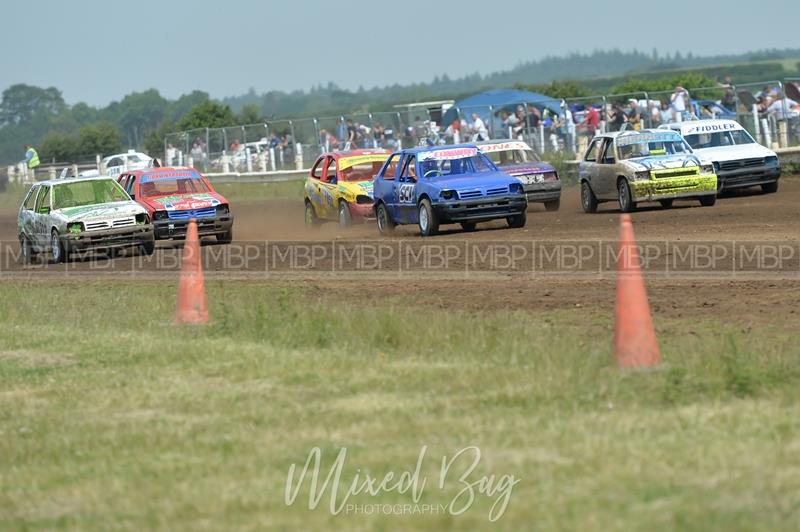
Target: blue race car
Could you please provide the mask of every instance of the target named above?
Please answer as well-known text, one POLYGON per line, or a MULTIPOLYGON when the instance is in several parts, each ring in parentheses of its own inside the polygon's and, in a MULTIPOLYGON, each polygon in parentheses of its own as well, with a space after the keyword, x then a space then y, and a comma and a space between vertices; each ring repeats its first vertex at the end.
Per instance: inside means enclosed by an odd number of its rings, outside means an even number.
POLYGON ((420 147, 394 153, 386 161, 374 181, 374 207, 379 231, 383 234, 390 233, 397 224, 418 224, 422 237, 437 234, 440 224, 459 223, 468 231, 474 230, 476 223, 496 219, 505 219, 511 228, 525 227, 527 202, 522 183, 517 179, 502 172, 474 145, 456 145, 454 146, 420 147))

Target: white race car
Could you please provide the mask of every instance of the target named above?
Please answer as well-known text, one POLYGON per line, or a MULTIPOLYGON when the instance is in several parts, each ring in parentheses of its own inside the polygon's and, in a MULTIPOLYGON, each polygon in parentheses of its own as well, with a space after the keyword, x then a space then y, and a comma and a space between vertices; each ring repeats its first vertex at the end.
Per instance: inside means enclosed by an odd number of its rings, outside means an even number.
POLYGON ((777 192, 781 169, 779 160, 775 152, 757 143, 749 133, 736 121, 718 119, 716 120, 697 120, 668 124, 660 127, 679 131, 703 163, 713 164, 718 180, 718 193, 723 190, 760 185, 765 193, 777 192))
POLYGON ((143 153, 130 150, 126 153, 111 155, 104 158, 102 162, 106 169, 106 176, 116 177, 124 171, 134 170, 147 168, 153 165, 153 158, 143 153))

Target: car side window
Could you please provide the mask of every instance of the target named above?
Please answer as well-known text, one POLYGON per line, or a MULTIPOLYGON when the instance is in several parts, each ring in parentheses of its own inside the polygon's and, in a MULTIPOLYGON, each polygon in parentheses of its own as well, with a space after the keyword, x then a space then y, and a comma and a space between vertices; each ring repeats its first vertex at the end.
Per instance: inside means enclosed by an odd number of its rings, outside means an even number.
POLYGON ((592 143, 587 151, 586 155, 584 160, 588 162, 597 162, 600 148, 603 143, 602 139, 595 139, 592 143))
POLYGON ((50 203, 50 186, 42 186, 36 200, 36 207, 35 211, 40 214, 47 214, 47 212, 44 212, 45 208, 49 209, 50 203))
POLYGON ((615 160, 613 145, 613 141, 609 140, 605 143, 602 155, 601 162, 605 164, 614 164, 615 160))
POLYGON ((394 180, 396 176, 397 165, 401 154, 393 154, 388 160, 385 166, 382 176, 383 180, 394 180))
POLYGON ((39 185, 32 187, 29 192, 24 201, 23 205, 25 210, 33 210, 38 190, 39 190, 39 185))
POLYGON ((125 187, 126 192, 130 195, 133 196, 134 192, 134 187, 136 180, 136 175, 131 175, 125 187))
POLYGON ((328 160, 326 172, 326 181, 332 184, 337 184, 336 165, 336 160, 329 156, 328 160))
POLYGON ((312 169, 311 176, 316 179, 322 179, 322 175, 323 165, 325 158, 320 158, 312 169))
POLYGON ((416 160, 415 156, 410 156, 405 159, 403 163, 403 168, 400 177, 400 181, 416 182, 416 160))

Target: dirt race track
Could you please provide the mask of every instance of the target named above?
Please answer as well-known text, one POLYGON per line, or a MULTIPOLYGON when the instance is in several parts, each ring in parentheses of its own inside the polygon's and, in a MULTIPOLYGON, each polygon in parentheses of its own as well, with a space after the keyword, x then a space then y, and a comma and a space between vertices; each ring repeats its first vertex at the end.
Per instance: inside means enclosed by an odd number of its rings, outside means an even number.
MULTIPOLYGON (((560 212, 546 212, 540 204, 531 207, 525 229, 507 230, 504 222, 481 224, 476 232, 464 233, 459 226, 444 226, 441 236, 421 239, 413 226, 399 229, 392 238, 380 237, 374 223, 342 229, 332 222, 312 231, 304 229, 302 201, 279 200, 233 205, 235 243, 222 247, 209 242, 201 248, 208 278, 219 279, 300 284, 316 295, 361 303, 372 297, 409 297, 418 303, 439 308, 488 309, 611 309, 619 215, 615 204, 603 204, 598 214, 586 215, 580 209, 578 188, 572 187, 564 191, 560 212)), ((714 207, 704 208, 697 202, 680 202, 670 209, 647 205, 632 216, 654 313, 674 317, 716 317, 748 327, 754 323, 795 323, 800 295, 800 177, 783 178, 779 193, 766 195, 756 188, 720 198, 714 207)), ((175 283, 181 250, 178 244, 161 242, 153 257, 127 255, 114 260, 78 258, 65 265, 41 264, 24 267, 18 261, 19 246, 16 242, 16 212, 0 212, 0 238, 3 242, 2 271, 6 278, 63 282, 101 282, 105 279, 133 278, 175 283)))

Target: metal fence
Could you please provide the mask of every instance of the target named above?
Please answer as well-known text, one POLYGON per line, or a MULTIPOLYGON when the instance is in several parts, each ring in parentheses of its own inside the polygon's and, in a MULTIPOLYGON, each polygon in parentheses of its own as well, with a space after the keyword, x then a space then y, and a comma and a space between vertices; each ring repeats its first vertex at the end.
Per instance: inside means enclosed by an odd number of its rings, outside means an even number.
POLYGON ((591 137, 598 133, 628 128, 653 128, 667 123, 715 118, 728 118, 738 121, 762 144, 772 148, 800 146, 800 109, 797 101, 787 97, 786 87, 794 94, 800 94, 800 78, 735 85, 720 85, 712 87, 680 88, 670 91, 599 95, 577 98, 511 102, 498 106, 454 107, 446 111, 437 123, 426 110, 413 111, 413 115, 399 112, 366 113, 329 117, 277 120, 254 124, 215 129, 202 129, 169 134, 165 140, 164 165, 191 165, 210 173, 264 172, 308 168, 321 153, 348 147, 397 149, 423 143, 446 144, 487 139, 520 138, 544 155, 551 152, 582 153, 591 137))

